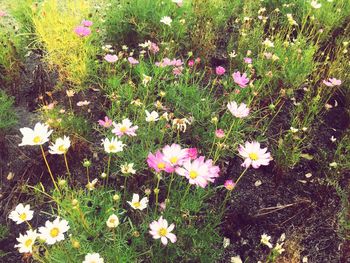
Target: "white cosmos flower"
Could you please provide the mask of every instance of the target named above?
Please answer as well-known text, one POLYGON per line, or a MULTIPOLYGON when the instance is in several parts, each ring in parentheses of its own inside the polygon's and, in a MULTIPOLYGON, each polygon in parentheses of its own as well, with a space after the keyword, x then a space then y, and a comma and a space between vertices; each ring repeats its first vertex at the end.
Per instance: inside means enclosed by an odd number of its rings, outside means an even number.
POLYGON ((67 221, 63 219, 62 221, 58 216, 53 222, 49 221, 46 221, 45 226, 39 228, 40 236, 47 244, 51 245, 56 243, 57 242, 64 240, 64 233, 68 231, 70 227, 69 226, 67 221))
POLYGON ((250 111, 246 104, 242 103, 239 105, 234 101, 230 102, 227 105, 228 110, 230 111, 232 115, 238 118, 243 118, 248 116, 250 111))
POLYGON ((22 253, 32 253, 32 248, 38 235, 37 231, 31 229, 27 231, 25 235, 20 234, 18 238, 15 239, 20 242, 13 247, 18 248, 19 252, 22 253))
POLYGON ((104 259, 98 254, 100 253, 88 253, 85 257, 84 261, 81 263, 104 263, 104 259))
POLYGON ((136 172, 137 171, 133 168, 134 164, 135 163, 126 163, 122 164, 120 168, 121 168, 121 172, 124 174, 135 174, 136 172))
POLYGON ((160 22, 165 24, 166 25, 171 26, 172 20, 169 16, 165 16, 161 18, 160 22))
POLYGON ((322 6, 320 2, 319 4, 317 1, 311 1, 311 3, 310 3, 313 8, 318 9, 322 6))
POLYGON ((49 153, 52 154, 57 154, 62 155, 60 154, 65 154, 70 146, 71 143, 69 137, 65 136, 64 135, 63 139, 61 138, 57 138, 54 144, 50 146, 49 147, 49 153))
POLYGON ((163 160, 168 163, 172 165, 170 166, 175 166, 182 165, 182 163, 186 160, 188 156, 188 152, 187 149, 182 149, 180 145, 173 143, 175 144, 169 145, 171 146, 167 145, 162 149, 163 156, 163 160))
POLYGON ((20 224, 26 221, 30 221, 33 217, 33 212, 34 211, 30 210, 30 205, 28 204, 24 206, 22 203, 21 203, 16 206, 15 210, 14 210, 9 214, 9 218, 14 221, 17 223, 15 224, 20 224))
POLYGON ((266 234, 262 234, 261 237, 261 241, 260 239, 261 244, 268 246, 270 248, 272 248, 272 244, 270 242, 271 236, 269 236, 266 234))
POLYGON ((108 138, 102 139, 102 143, 104 147, 105 152, 110 153, 115 153, 123 151, 123 147, 125 146, 121 140, 120 142, 117 138, 113 137, 112 137, 110 141, 108 138))
POLYGON ((282 247, 284 243, 283 242, 281 243, 277 243, 275 247, 274 246, 274 250, 279 254, 281 254, 286 250, 282 247))
POLYGON ((168 241, 168 239, 172 242, 170 243, 175 243, 177 240, 175 234, 171 233, 175 226, 176 225, 172 224, 169 227, 167 220, 163 219, 163 217, 161 216, 158 221, 153 221, 150 225, 150 230, 149 232, 155 240, 160 238, 163 245, 167 245, 168 241))
POLYGON ((247 168, 251 166, 256 169, 260 167, 262 165, 267 166, 269 163, 271 159, 270 153, 268 151, 267 153, 267 148, 260 148, 260 143, 256 142, 246 142, 244 146, 240 145, 238 150, 240 155, 244 158, 245 158, 244 162, 242 166, 247 168))
POLYGON ((151 114, 149 111, 145 110, 146 116, 146 122, 155 122, 159 120, 159 115, 156 111, 152 111, 151 114))
POLYGON ((147 209, 148 199, 147 197, 143 197, 140 201, 140 198, 138 194, 133 194, 133 196, 131 202, 127 201, 127 202, 133 209, 137 209, 143 211, 146 207, 147 209))
POLYGON ((41 145, 49 141, 49 137, 51 134, 53 130, 48 130, 49 126, 43 124, 39 122, 35 124, 34 129, 32 129, 25 127, 20 129, 20 133, 21 132, 23 136, 22 141, 19 145, 19 146, 32 145, 41 145))
POLYGON ((119 217, 118 219, 117 215, 113 214, 107 219, 106 223, 109 228, 116 228, 119 224, 119 217))

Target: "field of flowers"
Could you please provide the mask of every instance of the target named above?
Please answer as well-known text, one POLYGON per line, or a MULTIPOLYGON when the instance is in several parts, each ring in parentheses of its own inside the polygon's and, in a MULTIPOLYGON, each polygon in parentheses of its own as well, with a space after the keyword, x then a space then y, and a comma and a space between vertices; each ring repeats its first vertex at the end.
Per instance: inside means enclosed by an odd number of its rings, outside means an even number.
POLYGON ((0 0, 0 262, 9 263, 32 262, 55 263, 198 262, 267 263, 323 263, 350 262, 350 17, 350 0, 49 0, 0 0))

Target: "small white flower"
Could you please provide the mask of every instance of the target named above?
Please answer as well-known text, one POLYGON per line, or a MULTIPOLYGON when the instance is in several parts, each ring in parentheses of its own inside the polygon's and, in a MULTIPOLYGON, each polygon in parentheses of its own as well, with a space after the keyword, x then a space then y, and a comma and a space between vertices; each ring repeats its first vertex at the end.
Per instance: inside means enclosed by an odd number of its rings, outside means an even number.
POLYGON ((84 261, 81 263, 104 263, 104 259, 98 254, 100 253, 88 253, 85 257, 84 261))
POLYGON ((333 167, 337 167, 338 164, 335 162, 333 162, 328 164, 330 165, 328 166, 333 167))
POLYGON ((153 78, 144 74, 143 75, 142 84, 146 86, 152 79, 153 78))
POLYGON ((49 147, 49 153, 52 154, 57 154, 62 155, 60 154, 65 154, 70 146, 71 143, 69 137, 65 136, 63 137, 65 138, 57 138, 54 144, 50 146, 49 147))
POLYGON ((146 122, 155 122, 159 120, 159 115, 156 111, 152 111, 151 114, 149 111, 145 110, 146 116, 146 122))
POLYGON ((229 57, 232 58, 236 57, 237 55, 234 49, 230 54, 229 52, 229 57))
POLYGON ((230 262, 233 263, 243 263, 243 262, 240 256, 238 254, 237 256, 231 257, 230 262))
POLYGON ((275 247, 274 246, 274 250, 279 254, 281 254, 286 250, 283 248, 282 247, 284 243, 283 242, 281 243, 277 243, 275 247))
POLYGON ((17 223, 15 224, 20 224, 26 221, 30 221, 33 217, 33 213, 35 213, 31 210, 30 209, 30 205, 28 204, 24 206, 22 203, 21 203, 16 206, 15 210, 14 210, 9 214, 9 218, 14 221, 17 223))
POLYGON ((132 202, 128 201, 127 202, 132 208, 136 210, 137 209, 143 211, 146 207, 147 209, 148 199, 147 197, 143 197, 140 201, 140 198, 138 194, 133 194, 133 196, 131 201, 132 202))
POLYGON ((106 223, 109 228, 116 228, 119 224, 119 218, 116 216, 118 215, 112 214, 113 215, 109 216, 108 221, 107 219, 106 223))
POLYGON ((274 47, 274 43, 267 38, 263 41, 263 43, 262 44, 267 47, 274 47))
POLYGON ((311 1, 311 3, 310 3, 313 8, 318 9, 322 6, 320 2, 319 4, 317 1, 311 1))
POLYGON ((64 233, 68 231, 69 230, 69 226, 67 221, 65 220, 61 220, 58 216, 53 222, 47 221, 46 222, 44 227, 39 227, 40 236, 47 244, 51 245, 56 243, 57 242, 64 240, 64 233))
POLYGON ((227 248, 230 244, 230 239, 225 237, 224 236, 223 243, 223 248, 227 248))
POLYGON ((292 127, 290 127, 290 131, 293 133, 295 133, 299 131, 299 129, 292 127))
POLYGON ((18 248, 19 252, 22 253, 32 253, 32 248, 38 235, 37 231, 31 229, 27 231, 25 235, 20 234, 18 238, 16 240, 20 243, 13 246, 16 248, 18 248))
POLYGON ((232 115, 238 118, 243 118, 248 116, 250 111, 246 104, 242 103, 239 105, 234 101, 230 102, 227 105, 228 110, 230 111, 232 115))
POLYGON ((270 248, 272 248, 273 247, 271 243, 270 242, 271 236, 266 235, 268 234, 265 234, 261 235, 261 241, 260 239, 261 244, 268 246, 270 248))
POLYGON ((160 22, 165 24, 166 25, 171 26, 172 20, 169 16, 165 16, 161 18, 160 22))
POLYGON ((98 181, 98 180, 96 177, 93 181, 89 182, 86 184, 86 188, 90 191, 94 190, 96 185, 98 181))
POLYGON ((121 168, 121 172, 124 174, 135 174, 136 172, 137 171, 133 168, 134 164, 135 163, 126 163, 122 164, 120 168, 121 168))
POLYGON ((154 221, 149 225, 150 229, 149 233, 152 235, 153 239, 161 239, 161 241, 163 245, 167 245, 168 243, 168 239, 169 239, 171 243, 175 243, 177 240, 177 236, 176 238, 175 234, 171 233, 175 227, 175 225, 173 224, 168 224, 167 220, 163 219, 162 215, 158 221, 154 221))
POLYGON ((113 137, 112 138, 110 141, 108 138, 102 139, 102 143, 104 147, 105 152, 110 153, 115 153, 123 151, 123 147, 125 146, 121 140, 120 142, 117 138, 113 137))
POLYGON ((20 133, 21 132, 23 136, 22 141, 19 145, 19 146, 32 145, 30 146, 37 145, 41 145, 49 141, 49 137, 53 131, 54 130, 48 130, 49 126, 43 124, 39 122, 35 124, 34 129, 26 128, 28 127, 22 128, 20 129, 20 133))
POLYGON ((335 142, 337 139, 332 135, 330 139, 332 141, 330 142, 335 142))

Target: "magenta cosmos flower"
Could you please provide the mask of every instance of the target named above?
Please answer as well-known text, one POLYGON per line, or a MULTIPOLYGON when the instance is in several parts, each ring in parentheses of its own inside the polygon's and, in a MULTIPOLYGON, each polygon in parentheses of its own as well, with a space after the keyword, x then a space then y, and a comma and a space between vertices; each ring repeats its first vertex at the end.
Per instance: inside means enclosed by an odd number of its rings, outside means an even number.
POLYGON ((118 56, 116 55, 108 54, 104 56, 104 58, 107 62, 111 63, 115 63, 118 59, 118 56))
POLYGON ((219 176, 219 174, 220 170, 218 166, 213 166, 212 161, 213 160, 209 160, 205 161, 205 158, 202 156, 192 161, 188 159, 184 162, 182 167, 180 167, 176 168, 176 173, 187 178, 188 179, 190 184, 193 184, 201 187, 204 188, 207 186, 208 182, 214 182, 215 178, 219 176))
POLYGON ((230 102, 227 105, 228 110, 230 111, 232 115, 238 118, 243 118, 248 116, 250 111, 246 104, 242 103, 238 106, 238 104, 234 101, 230 102))
POLYGON ((139 64, 139 61, 132 57, 128 57, 128 60, 131 65, 134 65, 139 64))
POLYGON ((164 171, 168 173, 170 173, 174 172, 174 168, 170 165, 170 163, 164 161, 164 155, 159 151, 158 150, 154 156, 152 153, 149 153, 148 157, 147 158, 147 162, 149 167, 152 168, 158 173, 162 171, 164 171))
POLYGON ((128 119, 127 118, 123 120, 122 123, 115 123, 113 122, 114 129, 112 131, 116 136, 121 137, 124 135, 132 136, 136 136, 136 134, 135 132, 138 128, 138 126, 132 126, 132 122, 128 119))
POLYGON ((85 37, 91 34, 91 30, 89 28, 82 26, 77 26, 74 31, 77 35, 81 37, 85 37))
POLYGON ((89 20, 84 20, 83 19, 82 24, 84 27, 89 27, 93 25, 93 22, 89 20))
POLYGON ((193 160, 197 158, 198 151, 197 148, 187 148, 186 151, 187 149, 188 158, 192 159, 193 160))
POLYGON ((335 78, 329 78, 327 82, 327 80, 323 80, 323 82, 326 86, 331 87, 337 86, 341 85, 342 81, 335 78))
POLYGON ((215 70, 217 75, 219 76, 224 75, 226 71, 224 67, 220 66, 217 66, 215 70))
POLYGON ((260 143, 258 142, 252 141, 254 142, 246 142, 244 146, 240 145, 238 151, 240 155, 244 158, 245 158, 244 162, 241 166, 248 168, 251 166, 256 169, 260 167, 261 165, 265 166, 269 165, 270 159, 271 161, 271 156, 269 152, 267 152, 267 148, 260 148, 260 143))
POLYGON ((232 181, 234 180, 226 180, 224 184, 224 186, 228 191, 232 191, 234 188, 236 184, 232 181))
POLYGON ((163 158, 163 162, 164 161, 174 167, 182 164, 188 157, 188 153, 187 149, 182 149, 180 145, 173 143, 175 144, 169 145, 171 146, 167 145, 162 149, 163 158))
POLYGON ((161 239, 161 241, 163 245, 167 245, 168 243, 168 239, 169 239, 171 243, 175 243, 177 240, 175 234, 171 233, 175 227, 175 225, 174 224, 168 225, 168 222, 161 216, 158 221, 154 221, 149 225, 150 229, 149 233, 151 234, 154 239, 161 239))
POLYGON ((108 128, 112 126, 112 120, 110 119, 106 116, 105 115, 104 120, 98 120, 98 124, 103 127, 108 128))
POLYGON ((234 82, 242 88, 245 88, 249 82, 249 78, 248 80, 247 75, 246 73, 241 74, 238 70, 237 72, 233 73, 232 76, 234 80, 234 82))

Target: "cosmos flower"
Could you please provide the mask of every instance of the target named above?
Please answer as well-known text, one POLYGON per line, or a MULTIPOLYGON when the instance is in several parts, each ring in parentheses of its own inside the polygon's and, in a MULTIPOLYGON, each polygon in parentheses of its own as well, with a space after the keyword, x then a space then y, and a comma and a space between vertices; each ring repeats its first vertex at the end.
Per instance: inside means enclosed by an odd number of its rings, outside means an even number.
POLYGON ((232 115, 238 118, 243 118, 248 116, 250 111, 246 104, 242 103, 238 106, 238 104, 234 101, 230 102, 227 105, 228 110, 230 111, 232 115))
POLYGON ((83 20, 81 24, 85 27, 89 27, 93 25, 93 22, 89 20, 83 20))
POLYGON ((161 241, 163 245, 167 245, 168 243, 168 239, 169 239, 171 243, 175 243, 177 239, 175 235, 176 234, 171 233, 176 225, 172 224, 169 227, 167 220, 163 219, 163 217, 161 216, 158 221, 154 221, 149 225, 150 229, 149 233, 151 234, 154 239, 161 239, 161 241))
POLYGON ((53 222, 47 221, 46 222, 44 227, 39 227, 40 236, 47 244, 51 245, 56 243, 57 242, 64 240, 64 233, 68 231, 69 230, 69 226, 67 221, 65 220, 61 220, 58 216, 53 222))
POLYGON ((225 132, 221 129, 217 129, 215 132, 215 136, 220 139, 221 138, 225 137, 225 132))
POLYGON ((224 75, 226 71, 224 67, 220 66, 217 66, 215 70, 217 75, 219 76, 224 75))
POLYGON ((234 180, 226 180, 224 184, 224 186, 228 191, 232 191, 234 188, 236 184, 232 181, 234 180))
POLYGON ((54 130, 48 130, 49 126, 43 124, 39 122, 40 123, 36 123, 33 130, 29 128, 25 127, 26 128, 21 128, 20 131, 21 132, 23 136, 22 141, 19 145, 20 146, 31 145, 41 145, 49 141, 49 137, 53 131, 54 130))
POLYGON ((91 34, 91 32, 90 28, 82 26, 77 26, 74 30, 74 31, 77 35, 81 37, 85 37, 91 34))
POLYGON ((98 120, 98 124, 103 127, 107 128, 111 127, 113 122, 111 121, 113 120, 109 119, 106 115, 104 118, 104 120, 98 120))
POLYGON ((245 57, 244 59, 244 63, 249 64, 253 63, 252 62, 252 59, 248 57, 245 57))
POLYGON ((146 207, 147 209, 148 199, 147 197, 143 197, 140 201, 140 198, 138 194, 133 194, 132 200, 127 202, 132 208, 136 210, 137 209, 143 211, 146 207))
POLYGON ((248 87, 247 86, 248 82, 249 84, 249 79, 247 78, 247 74, 245 73, 242 74, 238 71, 234 73, 233 72, 232 76, 234 80, 234 82, 242 88, 248 87))
POLYGON ((247 142, 246 141, 245 146, 240 145, 238 150, 240 155, 245 159, 244 164, 243 162, 242 166, 247 168, 251 166, 256 169, 260 167, 262 165, 267 166, 269 163, 271 159, 270 153, 268 151, 267 153, 267 148, 260 149, 260 143, 256 142, 252 141, 254 142, 247 142))
POLYGON ((31 229, 27 231, 25 235, 20 234, 18 238, 15 239, 20 243, 13 246, 16 248, 18 248, 19 252, 22 253, 32 253, 32 248, 38 236, 39 236, 36 230, 33 230, 31 229))
POLYGON ((171 26, 172 20, 169 16, 165 16, 161 18, 160 22, 166 25, 171 26))
POLYGON ((174 167, 182 164, 188 157, 188 153, 187 149, 183 149, 180 145, 174 143, 171 146, 167 145, 162 149, 163 159, 164 161, 168 163, 172 166, 174 167))
POLYGON ((149 167, 152 168, 158 173, 162 171, 164 171, 168 173, 170 173, 174 171, 174 169, 171 165, 170 163, 164 161, 164 155, 159 151, 158 150, 154 156, 152 153, 149 153, 148 157, 147 158, 147 162, 149 167))
POLYGON ((116 228, 119 224, 119 217, 118 219, 117 215, 113 214, 110 216, 109 217, 107 221, 106 220, 106 225, 110 228, 116 228))
POLYGON ((110 54, 106 54, 104 57, 105 60, 110 63, 116 63, 114 62, 118 61, 118 56, 116 55, 110 54))
POLYGON ((152 111, 151 114, 149 111, 145 110, 146 116, 146 122, 155 122, 159 120, 159 115, 156 111, 152 111))
POLYGON ((102 143, 104 147, 105 152, 110 153, 115 153, 123 151, 123 147, 125 146, 121 140, 120 142, 117 138, 113 137, 112 137, 110 141, 108 138, 102 139, 102 143))
POLYGON ((123 120, 122 119, 122 123, 117 123, 117 124, 113 122, 114 129, 112 131, 116 136, 121 137, 124 135, 132 136, 136 136, 136 134, 135 132, 138 128, 138 126, 132 126, 132 122, 127 118, 123 120))
POLYGON ((317 1, 311 1, 310 5, 311 3, 311 7, 315 8, 313 9, 318 9, 322 6, 320 2, 319 4, 317 1))
POLYGON ((327 80, 323 80, 323 82, 326 86, 331 87, 337 86, 341 85, 342 81, 335 78, 330 78, 327 80))
POLYGON ((84 261, 81 263, 104 263, 104 259, 98 254, 100 253, 88 253, 85 257, 84 261))
POLYGON ((66 153, 71 144, 69 137, 65 136, 64 135, 63 139, 61 138, 57 138, 54 144, 50 146, 49 147, 49 153, 52 154, 60 154, 58 155, 64 154, 66 153))
POLYGON ((17 223, 15 224, 20 224, 26 221, 30 221, 33 217, 33 213, 35 213, 31 210, 30 209, 30 205, 28 204, 24 206, 22 203, 21 203, 16 206, 15 210, 11 211, 11 212, 9 215, 9 219, 10 219, 17 223))
POLYGON ((262 234, 261 237, 260 243, 269 247, 270 248, 272 248, 272 244, 270 242, 271 236, 269 236, 266 234, 262 234))
POLYGON ((187 150, 188 159, 189 158, 193 160, 197 158, 198 152, 197 148, 189 148, 185 149, 187 150))
POLYGON ((286 250, 282 247, 284 243, 283 242, 281 243, 277 243, 276 246, 272 249, 275 251, 279 254, 281 254, 286 250))
POLYGON ((139 64, 139 61, 132 57, 128 57, 128 60, 131 65, 134 65, 139 64))
POLYGON ((134 164, 135 163, 123 163, 125 164, 121 165, 121 172, 124 174, 135 174, 136 172, 137 171, 133 168, 134 164))
POLYGON ((80 107, 89 105, 91 102, 86 100, 82 101, 77 102, 77 106, 79 106, 80 107))

